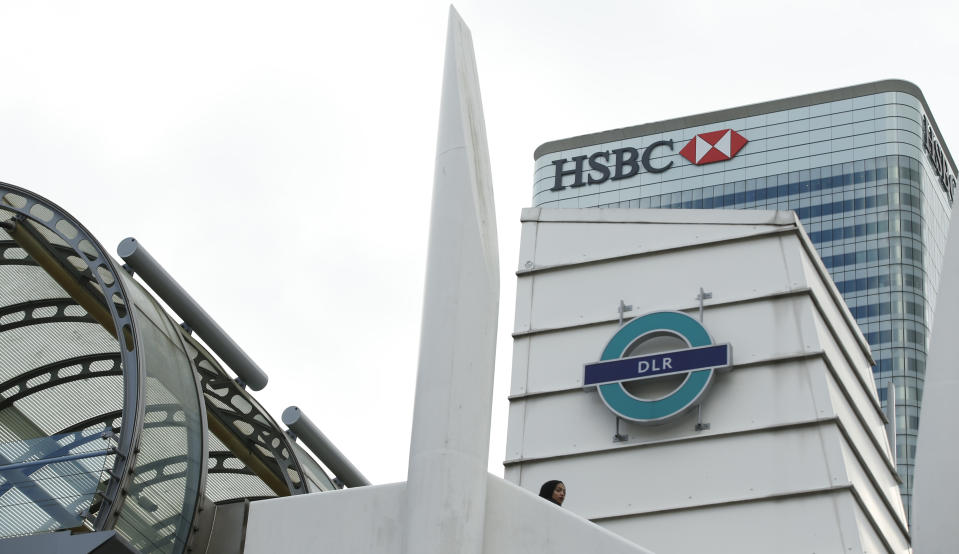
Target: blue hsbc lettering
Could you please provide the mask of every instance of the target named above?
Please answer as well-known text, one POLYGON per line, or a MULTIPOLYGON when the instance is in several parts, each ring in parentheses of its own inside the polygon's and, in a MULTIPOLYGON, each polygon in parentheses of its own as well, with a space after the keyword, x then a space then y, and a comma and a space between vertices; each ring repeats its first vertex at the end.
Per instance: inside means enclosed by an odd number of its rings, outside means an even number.
POLYGON ((651 158, 655 149, 665 147, 673 151, 674 144, 673 140, 662 140, 653 143, 644 150, 641 157, 637 148, 627 147, 606 151, 599 151, 589 155, 576 156, 571 159, 564 158, 552 162, 555 171, 554 184, 550 191, 559 191, 567 188, 562 183, 563 177, 571 175, 574 181, 568 187, 579 187, 598 184, 611 180, 620 180, 635 176, 640 172, 640 167, 650 173, 661 173, 673 167, 673 161, 658 167, 653 165, 651 158), (589 171, 584 171, 587 162, 589 166, 589 171), (612 166, 607 165, 612 157, 612 166), (566 167, 572 161, 572 167, 566 167))
POLYGON ((953 202, 957 184, 956 176, 950 172, 948 162, 940 143, 937 139, 933 128, 923 113, 922 118, 923 140, 923 147, 939 180, 941 188, 947 193, 950 203, 953 202))

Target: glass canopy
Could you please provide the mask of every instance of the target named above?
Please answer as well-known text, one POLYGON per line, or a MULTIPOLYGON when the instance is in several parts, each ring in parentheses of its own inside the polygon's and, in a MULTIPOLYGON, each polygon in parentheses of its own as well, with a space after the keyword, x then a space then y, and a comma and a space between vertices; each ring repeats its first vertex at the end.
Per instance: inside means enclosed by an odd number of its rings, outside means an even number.
POLYGON ((200 508, 211 504, 315 492, 336 488, 322 468, 306 451, 294 444, 248 392, 230 377, 214 356, 167 314, 155 298, 115 261, 81 225, 55 204, 22 189, 0 182, 0 538, 63 530, 78 532, 114 530, 137 552, 184 552, 190 545, 200 508))

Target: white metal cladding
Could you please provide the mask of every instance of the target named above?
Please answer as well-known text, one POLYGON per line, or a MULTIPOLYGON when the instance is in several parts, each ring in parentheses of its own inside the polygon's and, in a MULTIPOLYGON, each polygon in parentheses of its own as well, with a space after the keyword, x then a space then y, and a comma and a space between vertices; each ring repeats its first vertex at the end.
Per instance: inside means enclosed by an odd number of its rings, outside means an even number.
POLYGON ((604 527, 631 540, 642 540, 655 552, 743 552, 750 551, 768 553, 785 552, 785 546, 797 552, 838 552, 842 543, 850 539, 861 546, 861 552, 886 552, 885 546, 865 519, 858 504, 847 489, 837 489, 816 495, 796 497, 786 504, 776 499, 693 510, 676 519, 674 512, 660 512, 633 519, 613 519, 602 522, 604 527), (722 537, 747 537, 750 544, 748 550, 724 550, 716 544, 717 534, 704 531, 716 526, 716 517, 721 515, 723 519, 722 537), (781 526, 783 520, 801 522, 803 524, 790 527, 781 526))
POLYGON ((564 507, 655 551, 807 552, 840 549, 865 553, 878 544, 888 551, 906 552, 909 542, 897 478, 884 431, 885 420, 872 382, 870 349, 794 215, 782 212, 526 209, 520 257, 505 477, 531 491, 548 479, 563 479, 569 492, 564 507), (593 389, 582 388, 582 363, 597 360, 605 343, 619 327, 619 300, 634 306, 627 318, 654 311, 679 309, 696 316, 699 286, 714 295, 705 303, 704 324, 715 342, 733 344, 734 368, 718 375, 703 401, 702 419, 711 428, 696 432, 696 410, 662 426, 646 427, 621 421, 619 431, 629 439, 615 442, 616 420, 593 389), (754 518, 747 533, 732 533, 747 515, 754 518))

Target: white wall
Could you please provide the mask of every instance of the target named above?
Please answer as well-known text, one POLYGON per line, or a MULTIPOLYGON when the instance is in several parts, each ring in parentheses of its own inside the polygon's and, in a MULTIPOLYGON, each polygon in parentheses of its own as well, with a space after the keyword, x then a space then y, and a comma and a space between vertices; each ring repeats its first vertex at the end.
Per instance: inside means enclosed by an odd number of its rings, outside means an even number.
POLYGON ((519 270, 506 478, 532 491, 548 479, 562 479, 568 487, 566 508, 659 552, 723 551, 747 552, 872 551, 878 539, 885 550, 908 551, 905 520, 871 374, 869 348, 793 214, 777 212, 526 209, 519 270), (732 344, 734 368, 717 374, 702 403, 702 418, 711 428, 697 432, 695 410, 657 427, 621 422, 627 441, 613 441, 616 419, 593 389, 582 390, 583 364, 594 361, 619 326, 617 307, 620 300, 635 307, 626 319, 656 310, 682 310, 698 318, 698 287, 714 294, 705 304, 704 323, 714 342, 732 344))

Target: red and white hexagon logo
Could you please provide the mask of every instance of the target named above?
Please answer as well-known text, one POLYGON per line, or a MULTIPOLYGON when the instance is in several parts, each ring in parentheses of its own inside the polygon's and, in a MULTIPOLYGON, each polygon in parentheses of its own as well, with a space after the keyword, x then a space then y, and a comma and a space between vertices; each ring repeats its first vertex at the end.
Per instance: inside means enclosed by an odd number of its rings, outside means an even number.
POLYGON ((728 160, 735 156, 749 140, 730 128, 722 130, 699 134, 687 143, 679 153, 693 164, 699 165, 728 160))

